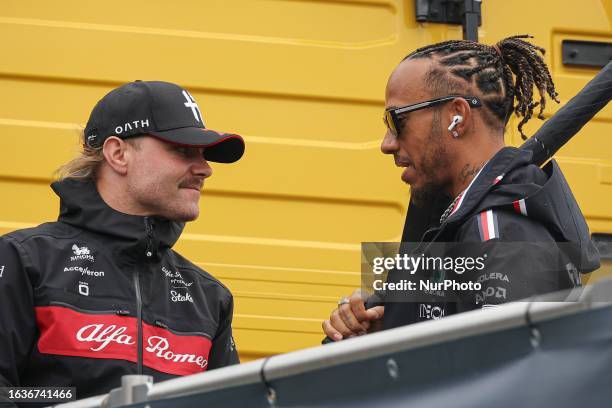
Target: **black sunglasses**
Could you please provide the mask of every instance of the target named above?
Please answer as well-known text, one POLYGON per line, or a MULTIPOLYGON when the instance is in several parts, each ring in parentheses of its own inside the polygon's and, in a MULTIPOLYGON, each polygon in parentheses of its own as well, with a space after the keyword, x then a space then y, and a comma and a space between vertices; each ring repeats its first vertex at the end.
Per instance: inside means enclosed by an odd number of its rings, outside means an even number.
POLYGON ((394 136, 398 138, 400 126, 400 115, 431 107, 448 102, 456 98, 462 98, 466 100, 470 106, 474 108, 483 106, 479 98, 474 96, 452 95, 434 99, 418 103, 395 108, 386 109, 383 119, 384 123, 394 136))

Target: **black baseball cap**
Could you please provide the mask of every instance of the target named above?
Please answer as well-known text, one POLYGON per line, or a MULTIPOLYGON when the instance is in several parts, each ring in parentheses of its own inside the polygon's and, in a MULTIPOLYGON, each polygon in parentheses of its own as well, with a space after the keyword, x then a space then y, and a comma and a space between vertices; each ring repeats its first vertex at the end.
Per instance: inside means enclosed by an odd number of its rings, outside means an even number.
POLYGON ((85 129, 85 144, 90 147, 100 147, 109 136, 115 136, 125 139, 136 136, 149 135, 169 143, 192 147, 205 147, 204 154, 205 159, 214 162, 230 163, 238 160, 242 157, 245 147, 243 138, 236 134, 219 132, 205 127, 201 111, 194 99, 188 91, 173 83, 158 81, 142 81, 138 80, 121 86, 111 91, 100 100, 93 109, 85 129))

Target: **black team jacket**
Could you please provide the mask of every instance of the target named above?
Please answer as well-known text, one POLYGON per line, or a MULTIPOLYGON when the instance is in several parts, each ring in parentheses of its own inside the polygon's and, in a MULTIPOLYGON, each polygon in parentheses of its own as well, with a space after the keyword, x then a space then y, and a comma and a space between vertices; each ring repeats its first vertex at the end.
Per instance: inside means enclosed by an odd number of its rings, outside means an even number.
MULTIPOLYGON (((383 328, 388 329, 486 307, 580 286, 580 273, 587 273, 599 268, 599 255, 590 238, 588 227, 577 203, 557 163, 553 159, 542 168, 530 163, 532 153, 511 147, 505 147, 489 160, 458 199, 447 219, 440 223, 439 218, 448 202, 436 211, 423 211, 436 214, 436 219, 412 219, 430 228, 420 237, 410 237, 410 231, 403 236, 403 241, 418 241, 402 243, 399 256, 451 258, 455 260, 469 257, 482 263, 483 269, 474 268, 457 273, 457 268, 417 270, 413 275, 410 271, 393 269, 389 271, 386 282, 396 284, 401 290, 378 290, 366 301, 366 308, 385 305, 383 328), (446 282, 467 285, 472 284, 472 289, 463 290, 431 288, 431 282, 442 284, 446 282), (415 290, 402 289, 401 282, 413 281, 415 290), (421 290, 421 281, 430 285, 421 290)), ((326 337, 322 343, 333 341, 326 337)))
POLYGON ((511 147, 504 147, 488 162, 456 202, 450 215, 442 224, 435 219, 418 244, 404 244, 403 253, 450 256, 456 260, 461 257, 480 258, 482 269, 476 267, 458 274, 456 270, 420 271, 413 275, 395 270, 389 271, 388 282, 398 282, 404 279, 413 280, 418 285, 420 280, 435 282, 453 281, 457 283, 472 284, 472 290, 454 289, 449 285, 449 290, 428 287, 425 291, 405 292, 399 297, 389 291, 378 293, 369 301, 369 305, 385 304, 384 329, 392 328, 475 309, 492 306, 533 296, 580 286, 580 273, 591 272, 599 267, 599 255, 590 238, 588 227, 577 203, 557 163, 553 159, 542 168, 530 163, 532 153, 511 147), (474 290, 476 282, 481 286, 474 290))
POLYGON ((0 238, 0 387, 33 386, 75 386, 78 399, 103 393, 120 386, 121 375, 134 374, 151 375, 157 381, 206 371, 240 362, 232 337, 233 298, 229 290, 216 279, 171 249, 183 230, 183 224, 159 218, 127 215, 113 210, 101 198, 93 182, 67 179, 51 185, 61 200, 59 221, 10 233, 0 238))

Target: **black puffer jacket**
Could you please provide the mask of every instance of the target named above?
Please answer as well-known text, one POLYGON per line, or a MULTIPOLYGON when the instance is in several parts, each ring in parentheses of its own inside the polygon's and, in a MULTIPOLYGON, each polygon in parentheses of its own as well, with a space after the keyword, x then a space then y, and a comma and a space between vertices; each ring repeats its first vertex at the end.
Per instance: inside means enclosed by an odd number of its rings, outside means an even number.
POLYGON ((157 381, 205 371, 239 362, 232 336, 233 299, 229 290, 213 277, 172 250, 182 231, 184 225, 158 218, 126 215, 111 209, 100 197, 93 182, 68 179, 51 185, 61 199, 61 211, 58 221, 11 233, 0 238, 0 386, 76 386, 78 398, 104 393, 120 385, 121 375, 140 373, 153 376, 157 381))

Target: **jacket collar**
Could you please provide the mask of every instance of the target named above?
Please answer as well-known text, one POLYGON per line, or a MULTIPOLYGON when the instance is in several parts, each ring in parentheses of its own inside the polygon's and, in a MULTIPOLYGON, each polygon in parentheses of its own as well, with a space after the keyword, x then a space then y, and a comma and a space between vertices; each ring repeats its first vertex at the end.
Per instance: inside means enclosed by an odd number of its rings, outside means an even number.
MULTIPOLYGON (((493 156, 485 165, 472 181, 468 188, 465 190, 447 220, 447 223, 461 222, 467 216, 471 215, 480 205, 485 197, 496 185, 502 181, 504 177, 514 169, 529 164, 533 153, 512 147, 504 147, 493 156)), ((508 198, 510 204, 513 199, 508 198)))
POLYGON ((159 217, 147 217, 125 214, 115 210, 108 206, 99 193, 93 180, 65 179, 52 183, 51 187, 60 198, 60 213, 58 221, 99 234, 105 235, 113 238, 120 243, 119 252, 126 252, 135 257, 158 258, 160 251, 172 247, 180 236, 184 227, 184 223, 173 222, 159 217), (149 256, 145 254, 151 252, 149 256))
MULTIPOLYGON (((421 242, 429 242, 444 239, 448 239, 448 234, 453 234, 456 229, 470 216, 483 207, 488 193, 498 185, 504 178, 509 173, 514 169, 529 164, 532 156, 531 152, 511 147, 504 147, 495 154, 485 165, 475 177, 459 199, 454 205, 455 206, 446 220, 442 224, 425 231, 421 237, 421 242)), ((511 198, 507 197, 506 201, 512 202, 511 198)))

